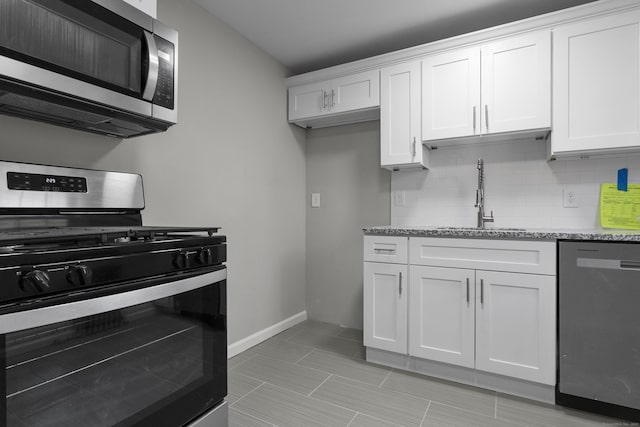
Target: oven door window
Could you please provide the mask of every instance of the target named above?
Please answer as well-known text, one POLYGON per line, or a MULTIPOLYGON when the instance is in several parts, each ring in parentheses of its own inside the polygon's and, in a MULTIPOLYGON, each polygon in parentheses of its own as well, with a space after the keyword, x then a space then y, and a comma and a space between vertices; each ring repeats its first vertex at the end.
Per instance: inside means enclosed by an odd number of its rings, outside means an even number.
POLYGON ((6 388, 6 425, 10 427, 41 426, 180 426, 220 402, 226 394, 226 364, 225 281, 194 290, 132 306, 44 326, 2 335, 5 369, 3 382, 6 388))

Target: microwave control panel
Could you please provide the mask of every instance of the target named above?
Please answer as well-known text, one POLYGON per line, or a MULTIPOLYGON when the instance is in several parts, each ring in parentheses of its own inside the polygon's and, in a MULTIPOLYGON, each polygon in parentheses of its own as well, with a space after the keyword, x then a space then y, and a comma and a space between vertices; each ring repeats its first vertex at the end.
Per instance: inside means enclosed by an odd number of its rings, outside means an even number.
POLYGON ((152 103, 169 109, 174 109, 174 75, 175 49, 173 44, 155 34, 154 36, 158 52, 159 65, 157 86, 152 103))

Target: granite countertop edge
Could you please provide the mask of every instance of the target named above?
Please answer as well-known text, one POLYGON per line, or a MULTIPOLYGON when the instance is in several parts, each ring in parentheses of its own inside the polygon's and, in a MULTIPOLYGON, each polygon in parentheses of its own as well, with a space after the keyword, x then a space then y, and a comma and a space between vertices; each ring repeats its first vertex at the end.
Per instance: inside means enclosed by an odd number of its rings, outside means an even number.
POLYGON ((409 226, 399 225, 401 226, 382 226, 366 227, 362 229, 365 235, 425 237, 472 238, 525 240, 586 240, 609 241, 623 241, 640 242, 640 230, 596 229, 585 230, 581 229, 570 230, 550 229, 480 229, 453 227, 409 226))

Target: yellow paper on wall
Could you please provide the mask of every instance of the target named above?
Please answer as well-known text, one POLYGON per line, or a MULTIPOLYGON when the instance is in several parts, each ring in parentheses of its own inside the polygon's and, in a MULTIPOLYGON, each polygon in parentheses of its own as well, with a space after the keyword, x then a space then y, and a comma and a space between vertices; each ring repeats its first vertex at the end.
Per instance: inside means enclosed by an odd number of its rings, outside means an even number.
POLYGON ((628 184, 628 191, 618 191, 616 183, 603 183, 601 186, 600 201, 600 221, 603 228, 629 229, 640 230, 640 184, 628 184))

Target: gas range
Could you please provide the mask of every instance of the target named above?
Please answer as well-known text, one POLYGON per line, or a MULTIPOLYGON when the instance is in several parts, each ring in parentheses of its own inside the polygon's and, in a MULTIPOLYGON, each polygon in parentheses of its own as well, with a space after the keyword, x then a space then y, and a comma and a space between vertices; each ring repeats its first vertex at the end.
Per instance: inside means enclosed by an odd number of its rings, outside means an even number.
POLYGON ((15 427, 46 425, 147 426, 170 427, 202 425, 227 426, 226 279, 227 240, 218 227, 143 226, 141 214, 145 204, 141 175, 0 161, 0 385, 4 399, 0 399, 0 426, 15 427))

